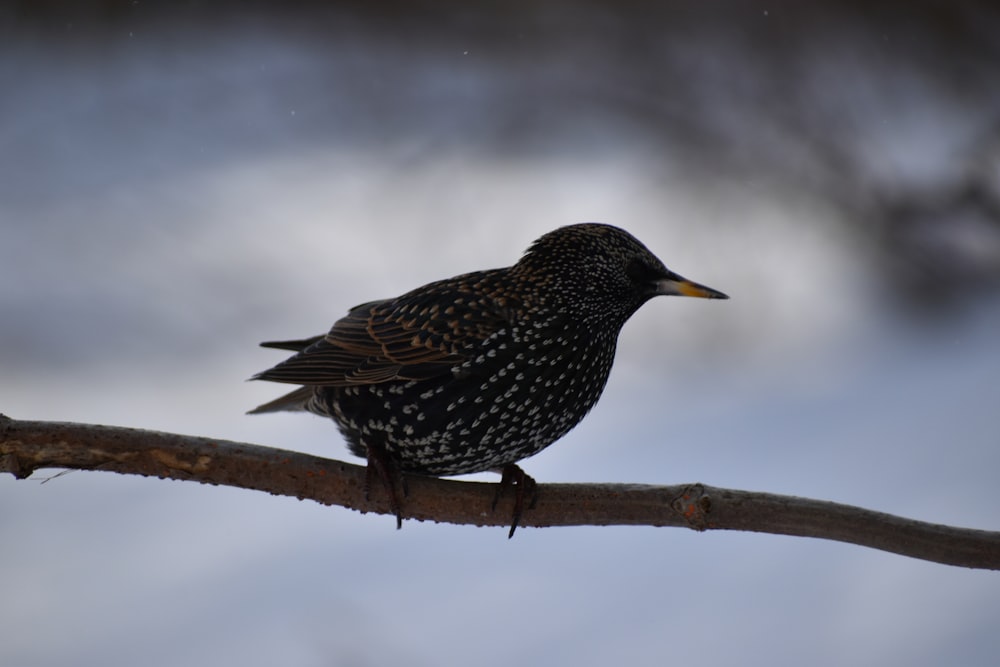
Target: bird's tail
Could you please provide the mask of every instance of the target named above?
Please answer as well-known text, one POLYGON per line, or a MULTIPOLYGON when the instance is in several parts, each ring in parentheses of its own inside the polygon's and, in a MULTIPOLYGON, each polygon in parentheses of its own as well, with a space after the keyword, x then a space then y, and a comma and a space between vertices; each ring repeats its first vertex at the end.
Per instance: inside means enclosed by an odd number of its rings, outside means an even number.
POLYGON ((272 341, 260 343, 261 347, 294 351, 301 351, 313 344, 324 338, 324 335, 319 335, 308 338, 284 341, 272 341))
POLYGON ((263 404, 249 411, 247 414, 257 414, 286 411, 305 411, 307 403, 312 396, 312 387, 302 386, 278 398, 263 404))

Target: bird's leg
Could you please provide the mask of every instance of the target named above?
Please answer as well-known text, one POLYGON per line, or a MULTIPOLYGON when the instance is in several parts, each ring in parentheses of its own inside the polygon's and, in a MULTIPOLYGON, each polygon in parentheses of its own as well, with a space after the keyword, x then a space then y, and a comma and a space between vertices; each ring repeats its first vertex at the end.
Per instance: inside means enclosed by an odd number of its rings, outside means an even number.
POLYGON ((533 478, 528 475, 516 464, 507 464, 500 470, 501 478, 491 508, 494 512, 500 499, 509 487, 515 486, 514 505, 510 530, 507 538, 512 537, 519 523, 524 507, 525 497, 529 498, 528 509, 533 509, 537 501, 537 484, 533 478))
POLYGON ((390 510, 396 515, 398 530, 402 525, 401 504, 401 498, 409 494, 405 478, 392 461, 385 450, 379 446, 375 446, 366 443, 367 461, 364 495, 366 500, 370 500, 370 490, 376 477, 379 479, 388 496, 390 510))

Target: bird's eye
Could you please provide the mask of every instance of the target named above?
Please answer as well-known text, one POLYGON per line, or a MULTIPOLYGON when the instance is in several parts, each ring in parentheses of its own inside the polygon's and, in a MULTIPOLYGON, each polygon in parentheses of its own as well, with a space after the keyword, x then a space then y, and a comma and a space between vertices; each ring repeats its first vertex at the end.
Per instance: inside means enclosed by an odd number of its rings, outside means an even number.
POLYGON ((639 259, 635 258, 628 261, 626 268, 626 274, 633 283, 640 284, 645 283, 651 280, 653 276, 651 269, 647 264, 639 259))

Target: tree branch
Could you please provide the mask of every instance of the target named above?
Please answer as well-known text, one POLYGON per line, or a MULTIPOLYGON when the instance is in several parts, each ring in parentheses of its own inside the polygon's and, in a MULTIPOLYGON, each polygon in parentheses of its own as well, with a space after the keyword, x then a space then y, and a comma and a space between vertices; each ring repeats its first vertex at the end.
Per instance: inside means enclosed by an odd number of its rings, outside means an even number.
MULTIPOLYGON (((537 506, 522 515, 521 526, 618 525, 684 526, 697 530, 740 530, 829 539, 861 545, 939 563, 985 569, 1000 569, 1000 533, 925 523, 847 505, 795 497, 717 488, 699 484, 663 486, 616 484, 547 484, 539 486, 537 506)), ((0 414, 0 469, 22 480, 39 468, 98 470, 233 486, 342 506, 363 512, 390 513, 382 487, 372 489, 371 500, 364 499, 365 469, 361 466, 285 450, 208 438, 101 425, 14 420, 0 414)), ((406 518, 461 524, 504 526, 509 522, 512 498, 505 497, 494 513, 489 510, 497 485, 409 475, 403 511, 406 518)))

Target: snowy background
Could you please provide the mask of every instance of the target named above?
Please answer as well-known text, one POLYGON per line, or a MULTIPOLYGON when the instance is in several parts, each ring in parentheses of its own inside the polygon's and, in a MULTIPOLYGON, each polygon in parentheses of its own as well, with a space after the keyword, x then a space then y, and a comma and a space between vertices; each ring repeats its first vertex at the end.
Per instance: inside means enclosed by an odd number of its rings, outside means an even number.
MULTIPOLYGON (((502 8, 447 6, 188 5, 170 10, 148 3, 23 4, 0 14, 0 411, 14 418, 103 423, 220 437, 350 459, 334 425, 309 415, 244 416, 246 410, 281 393, 281 386, 243 381, 282 358, 258 342, 322 333, 349 307, 461 272, 512 264, 534 238, 560 225, 596 220, 626 227, 680 274, 731 294, 732 300, 654 299, 624 328, 615 371, 600 404, 576 430, 523 465, 539 482, 691 482, 809 496, 947 524, 1000 530, 1000 212, 1000 13, 972 3, 860 5, 721 3, 694 5, 513 4, 502 8)), ((642 528, 523 529, 509 542, 505 531, 409 522, 397 533, 392 519, 235 489, 86 472, 42 473, 24 482, 0 475, 0 664, 9 667, 69 665, 468 665, 551 664, 994 665, 1000 652, 1000 577, 836 543, 765 535, 642 528)))

